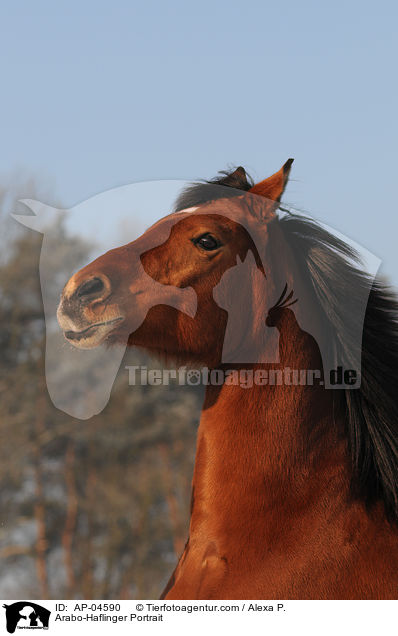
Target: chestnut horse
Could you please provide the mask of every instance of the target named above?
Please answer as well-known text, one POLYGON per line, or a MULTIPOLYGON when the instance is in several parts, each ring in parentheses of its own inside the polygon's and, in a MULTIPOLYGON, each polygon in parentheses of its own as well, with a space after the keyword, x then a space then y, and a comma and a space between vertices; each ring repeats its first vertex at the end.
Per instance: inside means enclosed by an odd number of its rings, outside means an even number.
MULTIPOLYGON (((278 213, 291 165, 290 159, 279 172, 255 185, 241 167, 214 180, 190 186, 178 199, 175 211, 151 227, 138 240, 108 252, 73 275, 64 288, 57 316, 67 340, 77 347, 92 348, 105 341, 139 347, 184 364, 206 365, 210 369, 227 369, 222 350, 229 316, 215 292, 224 277, 252 253, 256 272, 245 289, 235 290, 235 297, 257 298, 259 309, 241 305, 242 331, 276 329, 279 334, 279 368, 321 369, 321 352, 314 337, 302 329, 294 313, 304 298, 316 328, 326 328, 332 349, 353 369, 357 361, 352 351, 352 333, 357 328, 355 312, 344 311, 368 285, 367 309, 363 327, 360 388, 329 390, 321 383, 241 386, 230 382, 207 386, 198 434, 193 483, 189 539, 162 597, 168 599, 393 599, 398 592, 398 460, 396 391, 398 376, 398 331, 396 321, 398 306, 391 292, 379 281, 372 282, 352 261, 354 250, 314 222, 291 213, 278 213), (251 221, 260 227, 266 257, 262 259, 248 229, 251 221), (176 298, 183 290, 186 294, 179 307, 176 298)), ((270 364, 250 361, 244 368, 264 371, 270 364)), ((267 355, 268 338, 258 338, 258 347, 267 355)))

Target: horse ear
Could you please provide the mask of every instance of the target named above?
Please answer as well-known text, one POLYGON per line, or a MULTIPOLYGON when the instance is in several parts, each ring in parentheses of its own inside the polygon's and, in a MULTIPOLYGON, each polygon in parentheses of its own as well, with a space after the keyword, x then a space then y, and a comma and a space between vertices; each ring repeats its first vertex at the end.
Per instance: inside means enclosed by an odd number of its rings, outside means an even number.
POLYGON ((220 185, 225 185, 233 188, 247 190, 249 186, 245 169, 241 166, 238 166, 232 173, 228 174, 222 179, 219 181, 220 185))
POLYGON ((255 194, 265 197, 270 200, 279 202, 286 186, 288 179, 293 159, 289 158, 279 171, 271 176, 256 184, 248 192, 255 194))

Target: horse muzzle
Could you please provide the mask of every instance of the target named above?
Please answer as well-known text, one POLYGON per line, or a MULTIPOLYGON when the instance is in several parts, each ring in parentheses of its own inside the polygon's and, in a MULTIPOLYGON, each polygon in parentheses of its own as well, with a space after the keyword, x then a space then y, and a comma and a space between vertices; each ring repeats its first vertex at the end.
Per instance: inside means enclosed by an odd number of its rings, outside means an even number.
POLYGON ((120 313, 118 306, 110 302, 111 290, 111 285, 108 277, 102 274, 87 277, 81 280, 78 272, 69 280, 62 293, 57 315, 58 322, 64 333, 65 339, 77 348, 90 349, 101 344, 124 318, 120 313))

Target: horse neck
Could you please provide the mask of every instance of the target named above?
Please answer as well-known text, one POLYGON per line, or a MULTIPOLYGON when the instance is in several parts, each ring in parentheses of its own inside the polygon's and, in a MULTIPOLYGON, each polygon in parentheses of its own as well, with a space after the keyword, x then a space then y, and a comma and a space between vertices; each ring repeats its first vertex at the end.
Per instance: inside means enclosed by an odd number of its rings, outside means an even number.
MULTIPOLYGON (((341 432, 342 426, 334 414, 330 391, 314 386, 254 386, 246 388, 224 384, 220 387, 208 386, 200 422, 193 485, 193 507, 191 523, 191 537, 196 534, 210 536, 234 532, 243 533, 245 525, 253 531, 269 532, 271 524, 280 523, 281 514, 286 518, 325 499, 337 502, 348 490, 349 477, 346 443, 341 432)), ((319 353, 309 335, 301 331, 291 319, 285 325, 291 330, 290 339, 285 331, 281 340, 283 347, 280 357, 282 367, 288 366, 292 369, 320 369, 319 353)), ((270 365, 244 365, 247 370, 269 370, 270 365)))

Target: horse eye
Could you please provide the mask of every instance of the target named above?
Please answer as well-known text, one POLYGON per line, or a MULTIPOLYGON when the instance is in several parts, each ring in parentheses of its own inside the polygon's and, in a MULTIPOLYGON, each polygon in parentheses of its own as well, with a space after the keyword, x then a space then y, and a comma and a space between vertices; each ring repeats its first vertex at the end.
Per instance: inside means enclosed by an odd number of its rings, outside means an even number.
POLYGON ((207 251, 211 251, 217 249, 220 245, 220 244, 215 237, 214 237, 210 234, 206 233, 197 239, 194 240, 194 244, 199 247, 207 251))

